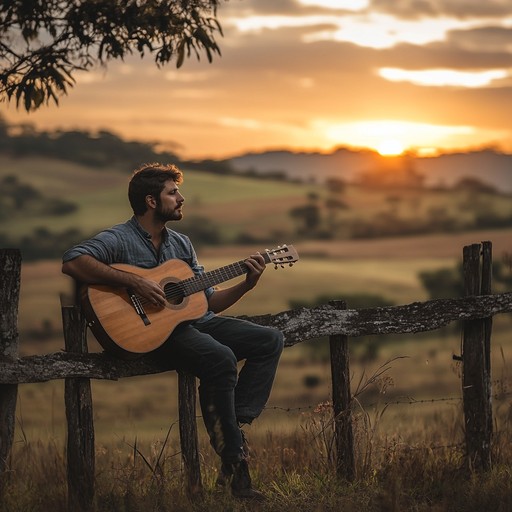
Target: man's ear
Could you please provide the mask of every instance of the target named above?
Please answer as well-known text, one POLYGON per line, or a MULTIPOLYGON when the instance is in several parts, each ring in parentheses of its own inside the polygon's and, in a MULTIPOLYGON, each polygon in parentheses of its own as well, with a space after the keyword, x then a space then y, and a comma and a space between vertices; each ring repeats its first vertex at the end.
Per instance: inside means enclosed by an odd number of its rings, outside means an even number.
POLYGON ((157 204, 156 199, 151 195, 147 195, 145 198, 146 204, 149 209, 155 209, 157 204))

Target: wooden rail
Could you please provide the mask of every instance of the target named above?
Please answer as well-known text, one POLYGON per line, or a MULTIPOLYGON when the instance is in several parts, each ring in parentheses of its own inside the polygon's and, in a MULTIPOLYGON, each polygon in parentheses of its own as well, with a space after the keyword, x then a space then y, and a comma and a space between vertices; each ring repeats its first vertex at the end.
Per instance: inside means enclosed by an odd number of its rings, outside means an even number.
MULTIPOLYGON (((261 325, 272 326, 282 330, 285 337, 285 346, 289 347, 301 342, 324 336, 356 336, 396 333, 416 333, 434 330, 459 320, 467 321, 491 317, 497 314, 512 312, 512 293, 476 296, 454 299, 439 299, 405 305, 363 309, 340 309, 332 303, 313 308, 302 308, 283 312, 273 315, 243 317, 261 325)), ((44 355, 27 356, 17 359, 0 360, 0 384, 13 384, 32 383, 67 378, 88 378, 108 380, 116 380, 127 377, 160 373, 174 369, 145 357, 132 361, 120 360, 106 353, 96 353, 80 354, 60 352, 44 355)))
MULTIPOLYGON (((337 457, 337 470, 340 477, 350 480, 355 479, 355 464, 352 429, 348 337, 373 334, 414 333, 434 330, 460 320, 464 321, 463 364, 463 392, 467 456, 470 469, 487 469, 491 467, 490 448, 492 425, 490 364, 490 337, 493 315, 512 312, 512 293, 491 295, 491 243, 485 242, 465 247, 463 253, 466 296, 462 298, 433 300, 405 305, 354 310, 339 301, 313 308, 302 308, 269 315, 245 317, 256 323, 275 327, 283 331, 286 347, 306 340, 328 336, 330 340, 333 402, 337 457)), ((72 510, 90 510, 94 492, 94 429, 92 419, 92 402, 89 379, 118 379, 132 376, 153 374, 173 370, 147 356, 134 361, 122 361, 104 353, 87 353, 85 322, 77 306, 62 306, 66 352, 18 358, 17 316, 21 259, 17 250, 1 250, 0 255, 0 269, 2 280, 0 292, 0 476, 4 474, 13 440, 17 385, 25 383, 41 382, 56 379, 66 379, 65 396, 68 427, 68 481, 69 503, 72 510)), ((179 407, 182 454, 189 493, 201 491, 195 410, 196 390, 195 377, 179 374, 179 407)))

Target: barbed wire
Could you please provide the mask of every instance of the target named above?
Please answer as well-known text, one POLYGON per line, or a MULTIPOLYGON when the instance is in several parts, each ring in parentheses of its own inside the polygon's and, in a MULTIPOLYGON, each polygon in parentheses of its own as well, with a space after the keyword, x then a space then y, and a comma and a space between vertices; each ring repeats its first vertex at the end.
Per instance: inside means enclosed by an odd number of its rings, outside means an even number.
MULTIPOLYGON (((386 407, 392 405, 412 405, 427 404, 443 402, 459 402, 463 400, 463 396, 451 396, 449 397, 444 397, 425 399, 417 399, 413 397, 408 397, 405 399, 400 399, 388 401, 378 401, 366 404, 362 404, 364 408, 371 408, 379 406, 386 407)), ((308 410, 314 410, 318 408, 320 404, 332 404, 331 400, 325 400, 317 403, 302 406, 290 407, 276 405, 264 407, 266 411, 271 410, 278 410, 284 412, 298 412, 308 410)), ((492 395, 492 400, 503 400, 512 396, 512 391, 508 392, 499 392, 492 395)))
MULTIPOLYGON (((463 397, 448 397, 425 399, 416 399, 413 397, 408 397, 407 400, 397 399, 399 400, 389 401, 375 402, 364 405, 365 408, 380 406, 386 407, 390 405, 412 405, 438 402, 461 401, 463 397)), ((276 406, 266 406, 264 410, 279 410, 283 412, 297 412, 305 410, 314 410, 318 408, 320 404, 324 404, 331 403, 330 399, 325 401, 310 405, 291 407, 287 407, 275 405, 276 406)))
MULTIPOLYGON (((408 451, 423 451, 427 449, 434 450, 448 449, 452 450, 454 449, 465 450, 465 443, 463 442, 444 445, 436 445, 412 446, 405 442, 401 442, 396 445, 400 445, 408 451)), ((384 446, 376 450, 379 452, 388 452, 390 447, 388 446, 384 446)))

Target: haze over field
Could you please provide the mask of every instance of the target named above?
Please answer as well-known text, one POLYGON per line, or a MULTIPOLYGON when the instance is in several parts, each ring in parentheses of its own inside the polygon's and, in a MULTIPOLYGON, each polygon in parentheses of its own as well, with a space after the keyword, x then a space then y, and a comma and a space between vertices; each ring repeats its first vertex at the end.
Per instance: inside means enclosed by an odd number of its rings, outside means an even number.
POLYGON ((465 178, 473 178, 492 186, 501 191, 508 193, 512 192, 512 155, 486 150, 461 153, 454 152, 430 157, 403 155, 392 157, 384 157, 375 152, 366 150, 355 151, 345 148, 339 148, 327 153, 311 152, 272 151, 239 155, 229 160, 236 170, 243 171, 253 170, 260 173, 280 172, 292 179, 324 183, 327 179, 338 178, 348 181, 358 180, 363 172, 380 169, 383 173, 396 174, 405 169, 414 170, 423 177, 423 184, 428 187, 445 186, 453 186, 465 178))

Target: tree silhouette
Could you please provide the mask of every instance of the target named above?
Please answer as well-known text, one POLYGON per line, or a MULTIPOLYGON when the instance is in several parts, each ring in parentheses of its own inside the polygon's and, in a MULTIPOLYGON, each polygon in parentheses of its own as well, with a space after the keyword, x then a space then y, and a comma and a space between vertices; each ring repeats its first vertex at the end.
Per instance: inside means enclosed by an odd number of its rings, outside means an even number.
POLYGON ((157 66, 163 65, 175 58, 177 67, 181 66, 185 58, 205 54, 211 63, 214 53, 220 54, 220 50, 214 38, 217 33, 223 34, 216 17, 216 10, 219 0, 127 0, 122 2, 114 0, 5 0, 0 3, 0 97, 2 101, 15 99, 17 108, 21 104, 28 111, 35 110, 52 100, 57 104, 60 97, 76 84, 73 75, 77 70, 89 70, 96 65, 105 65, 109 61, 123 58, 129 54, 153 55, 157 66))

